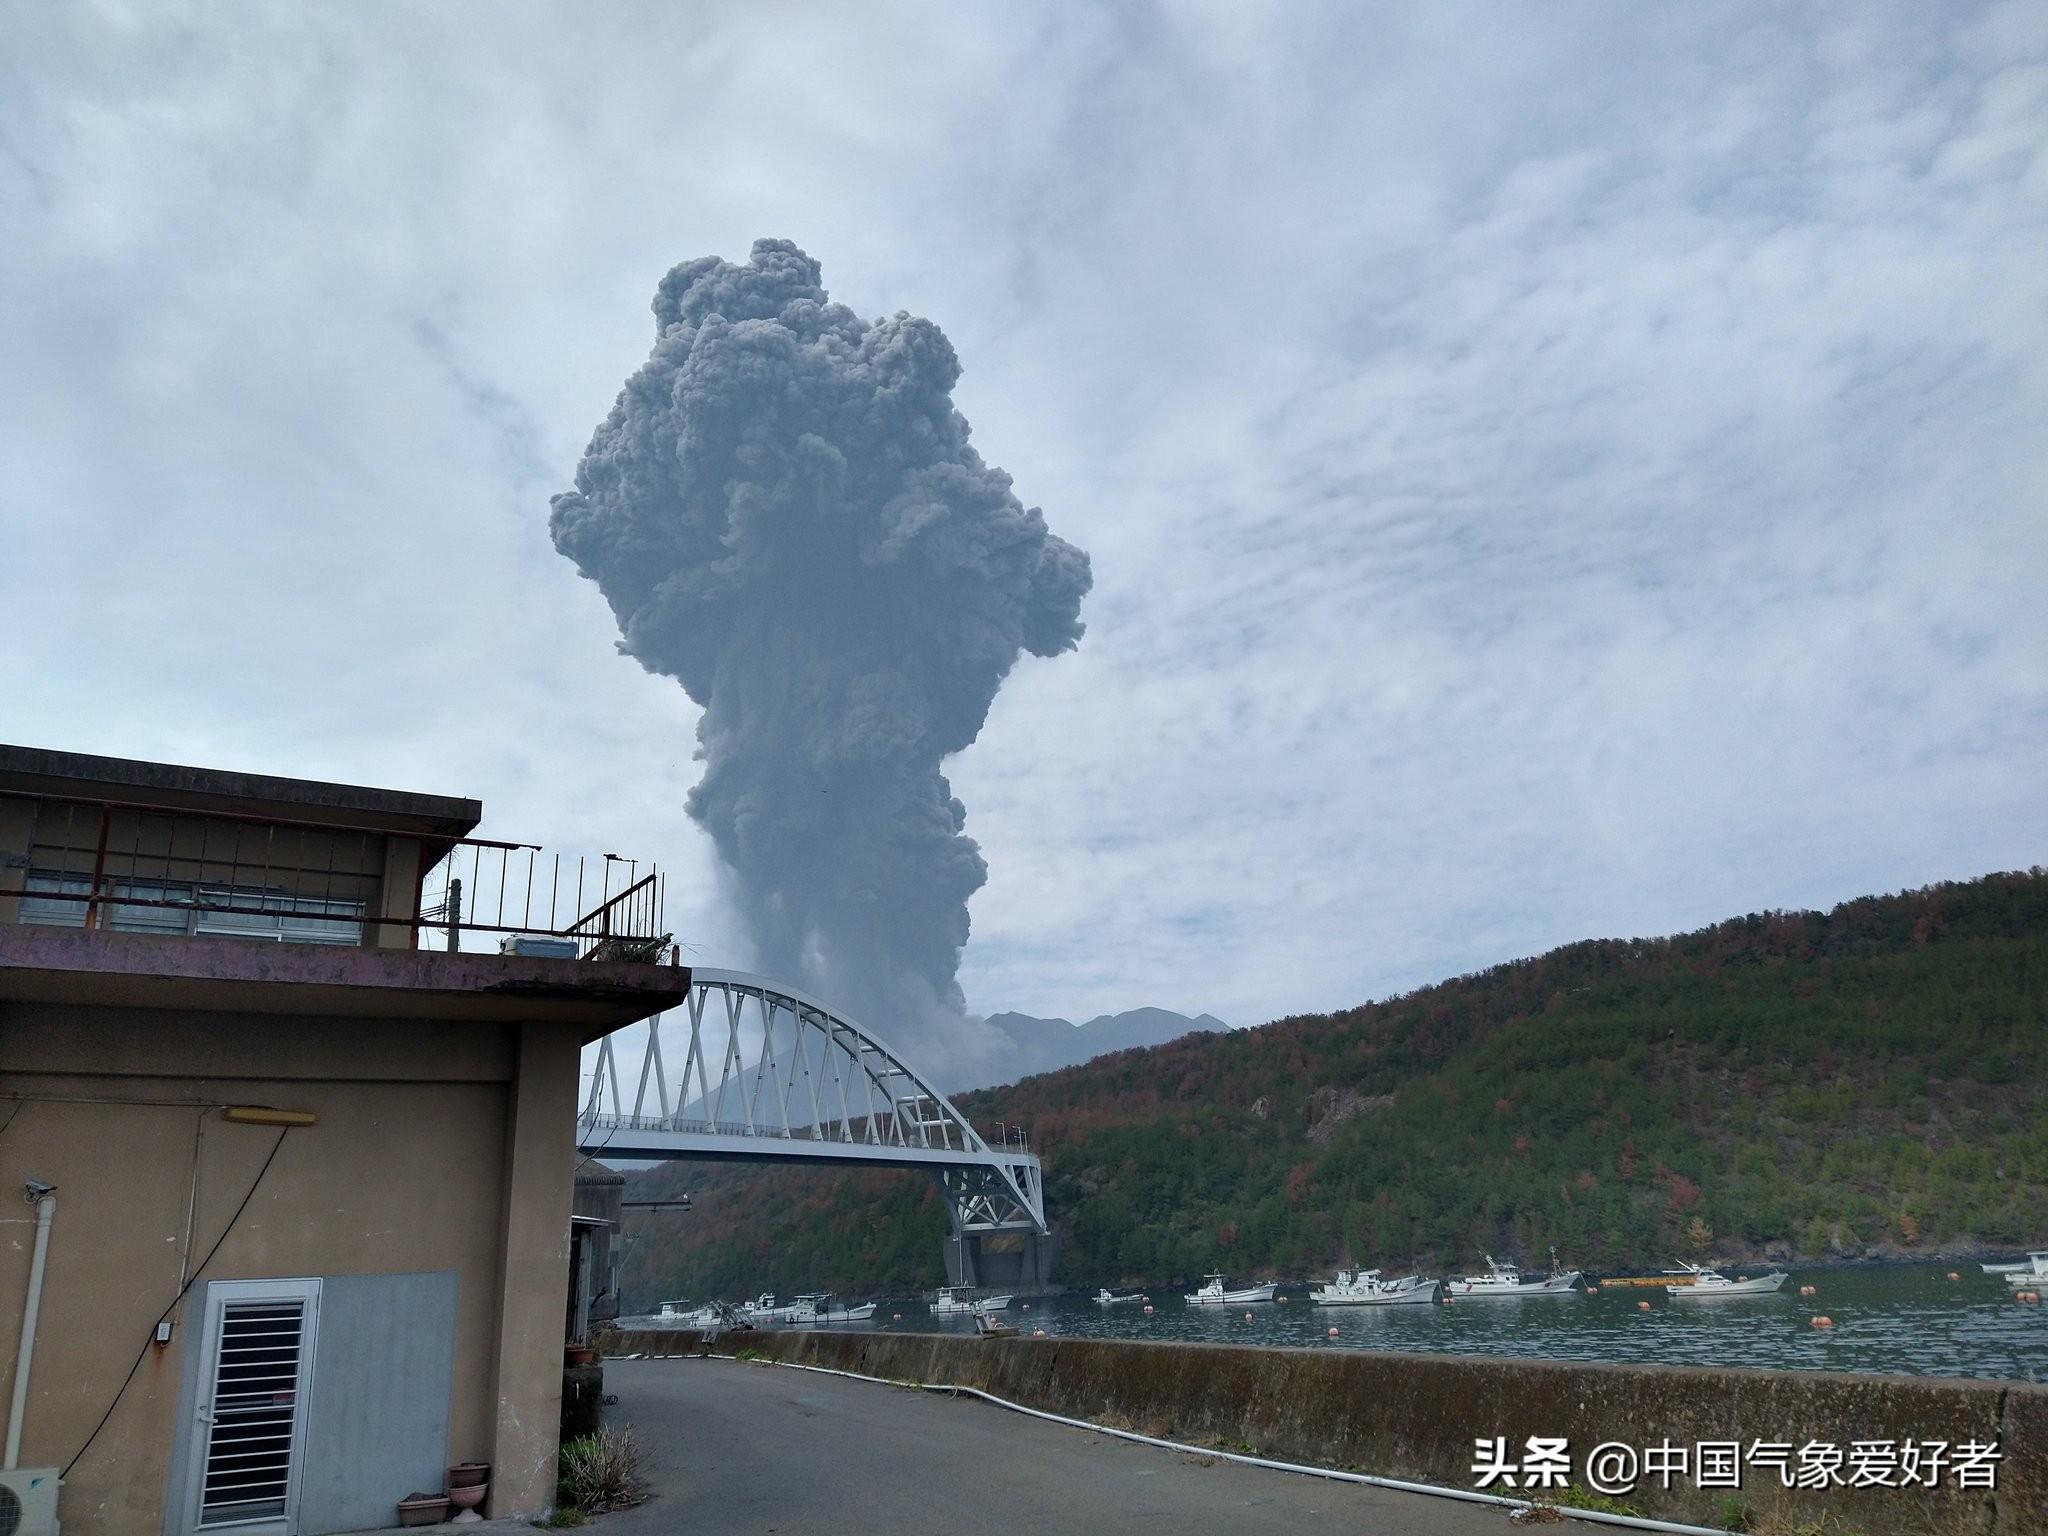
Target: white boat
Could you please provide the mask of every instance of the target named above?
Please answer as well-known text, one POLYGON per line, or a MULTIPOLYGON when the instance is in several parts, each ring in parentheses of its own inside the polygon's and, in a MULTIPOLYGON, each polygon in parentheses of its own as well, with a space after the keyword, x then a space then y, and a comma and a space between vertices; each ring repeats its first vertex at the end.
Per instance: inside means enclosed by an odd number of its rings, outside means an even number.
POLYGON ((2048 1280, 2048 1251, 2029 1252, 2025 1260, 2000 1263, 1986 1263, 1981 1266, 1984 1273, 2006 1276, 2009 1282, 2017 1283, 2035 1280, 2048 1280))
POLYGON ((1360 1271, 1340 1270, 1331 1283, 1311 1289, 1310 1300, 1317 1305, 1332 1306, 1365 1305, 1422 1305, 1435 1303, 1438 1299, 1439 1281, 1410 1275, 1390 1280, 1382 1279, 1378 1269, 1360 1271))
POLYGON ((1098 1305, 1111 1306, 1142 1303, 1145 1299, 1141 1293, 1115 1294, 1105 1287, 1099 1291, 1095 1299, 1098 1305))
POLYGON ((1228 1288, 1222 1273, 1212 1273, 1206 1277, 1207 1283, 1195 1293, 1184 1293, 1184 1300, 1189 1305, 1234 1305, 1272 1301, 1277 1291, 1277 1282, 1235 1289, 1228 1288))
POLYGON ((740 1316, 753 1323, 785 1323, 799 1320, 799 1314, 805 1314, 804 1320, 810 1320, 810 1309, 800 1304, 781 1304, 773 1293, 763 1293, 753 1301, 742 1303, 737 1310, 740 1316))
POLYGON ((687 1300, 663 1301, 656 1316, 659 1321, 678 1327, 706 1328, 719 1326, 724 1320, 724 1314, 715 1302, 693 1307, 687 1300))
POLYGON ((1789 1277, 1787 1273, 1774 1270, 1764 1275, 1743 1279, 1731 1279, 1708 1267, 1681 1262, 1680 1269, 1668 1272, 1674 1274, 1687 1273, 1694 1277, 1690 1284, 1672 1284, 1666 1286, 1667 1293, 1675 1299, 1712 1299, 1770 1294, 1777 1291, 1789 1277))
POLYGON ((1553 1249, 1551 1272, 1538 1280, 1525 1279, 1516 1265, 1495 1260, 1490 1254, 1486 1256, 1487 1274, 1452 1278, 1445 1282, 1445 1291, 1454 1299, 1505 1298, 1575 1294, 1581 1271, 1564 1271, 1557 1268, 1553 1249))
POLYGON ((978 1311, 996 1311, 1006 1309, 1012 1304, 1012 1295, 1000 1295, 977 1299, 973 1295, 974 1287, 960 1286, 940 1287, 930 1305, 930 1311, 935 1315, 974 1313, 978 1311))
POLYGON ((808 1309, 809 1315, 795 1320, 816 1324, 829 1324, 864 1321, 872 1317, 878 1304, 871 1302, 850 1307, 841 1305, 828 1293, 804 1293, 797 1298, 797 1307, 808 1309))

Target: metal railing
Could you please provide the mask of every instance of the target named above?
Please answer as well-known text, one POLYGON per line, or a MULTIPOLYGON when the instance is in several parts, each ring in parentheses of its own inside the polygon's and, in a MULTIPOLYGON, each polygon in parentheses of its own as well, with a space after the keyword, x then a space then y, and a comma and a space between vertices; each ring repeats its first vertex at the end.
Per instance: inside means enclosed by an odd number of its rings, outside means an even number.
POLYGON ((146 933, 238 936, 348 945, 387 942, 452 951, 519 936, 542 941, 524 952, 569 958, 680 962, 665 926, 665 879, 654 866, 608 854, 594 858, 548 854, 535 845, 471 838, 440 838, 370 826, 228 812, 167 810, 116 802, 48 795, 31 797, 35 816, 20 880, 0 885, 0 901, 14 900, 18 922, 146 933), (447 849, 428 870, 395 852, 402 845, 447 849))
POLYGON ((464 935, 522 936, 573 943, 578 958, 677 961, 665 923, 666 878, 653 866, 612 854, 595 857, 550 854, 536 845, 461 839, 423 878, 417 924, 421 931, 421 948, 461 949, 464 935))

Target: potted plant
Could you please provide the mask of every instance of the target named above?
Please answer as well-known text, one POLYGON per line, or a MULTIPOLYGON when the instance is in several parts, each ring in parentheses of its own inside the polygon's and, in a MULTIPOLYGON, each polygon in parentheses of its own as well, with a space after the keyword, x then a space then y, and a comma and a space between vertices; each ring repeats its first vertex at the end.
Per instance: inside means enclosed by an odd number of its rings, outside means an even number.
POLYGON ((445 1493, 429 1493, 415 1492, 397 1502, 398 1523, 406 1528, 441 1523, 447 1516, 451 1502, 445 1493))
POLYGON ((573 1367, 591 1364, 594 1357, 594 1348, 587 1343, 572 1343, 565 1346, 565 1365, 573 1367))

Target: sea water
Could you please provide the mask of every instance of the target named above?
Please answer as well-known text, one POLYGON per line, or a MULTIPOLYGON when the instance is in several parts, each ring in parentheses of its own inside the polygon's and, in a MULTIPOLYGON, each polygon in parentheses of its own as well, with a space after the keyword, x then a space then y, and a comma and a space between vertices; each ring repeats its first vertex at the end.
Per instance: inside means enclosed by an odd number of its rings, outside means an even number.
MULTIPOLYGON (((1039 1328, 1052 1337, 1119 1338, 1513 1356, 1608 1362, 1870 1372, 2048 1382, 2048 1305, 2018 1303, 2002 1277, 1983 1274, 1976 1265, 1889 1263, 1795 1270, 1780 1291, 1766 1296, 1705 1300, 1672 1298, 1659 1286, 1602 1285, 1597 1294, 1459 1301, 1449 1306, 1323 1307, 1308 1302, 1308 1284, 1283 1284, 1284 1301, 1234 1306, 1187 1306, 1180 1286, 1147 1290, 1154 1312, 1147 1316, 1140 1305, 1100 1306, 1089 1295, 1049 1296, 1016 1302, 1001 1316, 1027 1336, 1039 1328), (1832 1319, 1832 1328, 1813 1327, 1817 1315, 1832 1319), (1803 1284, 1816 1288, 1811 1298, 1797 1294, 1803 1284)), ((971 1316, 932 1316, 921 1301, 883 1299, 872 1323, 834 1326, 878 1331, 973 1332, 971 1316)), ((625 1318, 622 1327, 663 1326, 651 1318, 625 1318)))

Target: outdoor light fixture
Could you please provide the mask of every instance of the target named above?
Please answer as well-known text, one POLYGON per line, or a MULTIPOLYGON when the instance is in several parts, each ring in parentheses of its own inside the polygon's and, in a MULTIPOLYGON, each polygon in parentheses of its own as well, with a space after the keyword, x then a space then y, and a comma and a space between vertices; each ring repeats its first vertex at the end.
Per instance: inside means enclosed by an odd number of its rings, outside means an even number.
POLYGON ((285 1127, 305 1127, 315 1125, 317 1117, 313 1112, 254 1105, 229 1105, 223 1109, 224 1118, 232 1123, 285 1127))

